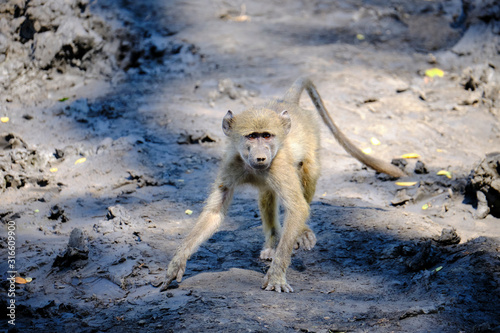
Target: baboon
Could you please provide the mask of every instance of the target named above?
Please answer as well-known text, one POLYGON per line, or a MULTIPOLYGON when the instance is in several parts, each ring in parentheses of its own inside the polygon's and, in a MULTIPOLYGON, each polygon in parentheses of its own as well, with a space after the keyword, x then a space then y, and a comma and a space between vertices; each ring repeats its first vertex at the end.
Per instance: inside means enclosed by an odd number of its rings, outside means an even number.
POLYGON ((365 154, 346 138, 333 121, 326 110, 321 98, 311 80, 307 78, 301 78, 296 81, 281 99, 273 100, 264 107, 251 108, 235 116, 229 110, 223 120, 222 126, 224 134, 229 138, 229 143, 211 192, 205 206, 192 230, 176 252, 167 269, 167 275, 161 289, 165 290, 174 279, 180 282, 185 271, 187 259, 195 252, 199 245, 214 234, 226 215, 235 187, 242 184, 251 184, 259 189, 259 205, 265 237, 265 243, 259 258, 272 261, 263 282, 262 288, 279 292, 293 292, 292 287, 287 283, 286 272, 291 260, 291 255, 294 248, 312 249, 316 242, 315 234, 306 224, 309 214, 310 204, 313 197, 320 171, 319 147, 320 149, 319 126, 313 111, 304 109, 299 106, 299 99, 304 89, 307 91, 322 119, 345 150, 358 160, 377 171, 396 177, 405 176, 404 172, 392 164, 379 160, 365 154), (279 201, 283 205, 285 213, 283 227, 279 221, 279 201))

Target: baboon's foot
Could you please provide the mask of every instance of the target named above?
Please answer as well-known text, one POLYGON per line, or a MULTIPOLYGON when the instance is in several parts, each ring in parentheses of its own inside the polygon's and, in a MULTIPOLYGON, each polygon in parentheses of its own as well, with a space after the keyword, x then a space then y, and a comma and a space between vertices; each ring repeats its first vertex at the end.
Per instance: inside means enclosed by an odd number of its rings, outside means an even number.
POLYGON ((275 249, 271 248, 265 248, 261 251, 260 255, 260 259, 265 260, 267 260, 272 261, 275 254, 275 249))

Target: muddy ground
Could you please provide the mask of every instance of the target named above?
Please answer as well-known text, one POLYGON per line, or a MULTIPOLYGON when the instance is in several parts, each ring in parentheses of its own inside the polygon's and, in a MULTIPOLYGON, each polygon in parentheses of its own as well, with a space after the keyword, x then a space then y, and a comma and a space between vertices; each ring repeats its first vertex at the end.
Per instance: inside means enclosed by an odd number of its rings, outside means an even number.
MULTIPOLYGON (((494 208, 484 219, 478 218, 474 197, 465 197, 469 175, 488 154, 500 150, 500 7, 493 1, 360 1, 156 1, 17 0, 0 3, 0 135, 0 188, 2 303, 1 327, 13 332, 180 332, 500 332, 500 222, 494 208), (407 160, 408 180, 417 184, 402 188, 386 177, 367 169, 344 152, 323 125, 322 171, 309 222, 319 241, 311 252, 296 251, 287 277, 295 292, 281 295, 259 288, 269 264, 258 259, 263 239, 254 189, 244 188, 237 193, 223 227, 190 259, 184 281, 163 293, 156 287, 164 276, 166 266, 202 208, 225 146, 220 121, 229 108, 236 112, 278 96, 301 74, 312 77, 334 119, 351 139, 384 160, 391 160, 407 153, 418 153, 421 158, 407 160), (15 272, 30 282, 17 284, 14 297, 10 297, 9 227, 15 225, 15 272), (424 71, 439 67, 445 75, 431 78, 424 71), (15 322, 6 306, 15 299, 15 322), (372 136, 382 144, 371 144, 372 136)), ((303 107, 313 107, 304 95, 303 107)))

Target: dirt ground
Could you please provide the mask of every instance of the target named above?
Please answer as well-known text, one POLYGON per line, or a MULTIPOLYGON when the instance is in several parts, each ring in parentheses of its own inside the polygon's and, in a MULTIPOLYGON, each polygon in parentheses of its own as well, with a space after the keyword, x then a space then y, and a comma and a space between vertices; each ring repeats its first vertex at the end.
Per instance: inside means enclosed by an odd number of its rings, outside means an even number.
MULTIPOLYGON (((392 0, 214 1, 11 0, 0 2, 0 216, 2 224, 0 255, 2 329, 18 332, 500 332, 500 221, 493 202, 491 214, 479 219, 474 198, 465 194, 469 177, 486 155, 500 150, 500 6, 494 0, 392 0), (258 258, 264 240, 254 188, 242 188, 236 195, 222 228, 190 258, 183 282, 162 293, 158 287, 171 257, 200 214, 224 148, 221 120, 229 108, 236 112, 281 95, 298 76, 311 76, 333 118, 349 138, 378 157, 388 161, 413 152, 421 157, 405 160, 408 179, 417 183, 408 187, 364 167, 344 151, 322 125, 322 173, 311 209, 310 225, 319 240, 313 251, 296 251, 287 277, 295 293, 281 294, 261 290, 261 283, 269 264, 258 258), (426 70, 438 67, 444 75, 430 77, 426 70), (11 288, 12 270, 20 282, 11 288), (14 263, 9 241, 15 243, 14 263)), ((313 108, 307 97, 302 96, 303 107, 313 108)))

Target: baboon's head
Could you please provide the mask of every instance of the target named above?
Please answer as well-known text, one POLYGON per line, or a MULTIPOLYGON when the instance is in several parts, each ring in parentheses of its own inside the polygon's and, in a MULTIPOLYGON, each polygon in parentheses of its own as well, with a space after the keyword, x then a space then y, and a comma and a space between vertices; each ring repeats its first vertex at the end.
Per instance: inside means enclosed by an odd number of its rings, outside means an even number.
POLYGON ((249 109, 236 116, 229 110, 224 118, 222 126, 225 134, 231 139, 231 143, 235 146, 244 162, 253 169, 258 170, 264 170, 270 167, 274 158, 279 150, 285 137, 289 133, 291 126, 291 120, 287 111, 284 111, 279 114, 272 110, 266 109, 249 109))

